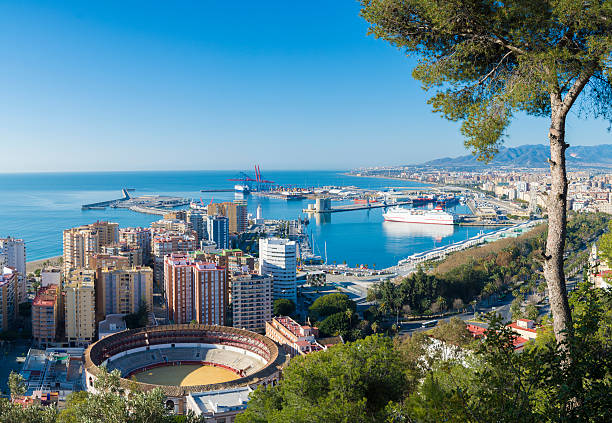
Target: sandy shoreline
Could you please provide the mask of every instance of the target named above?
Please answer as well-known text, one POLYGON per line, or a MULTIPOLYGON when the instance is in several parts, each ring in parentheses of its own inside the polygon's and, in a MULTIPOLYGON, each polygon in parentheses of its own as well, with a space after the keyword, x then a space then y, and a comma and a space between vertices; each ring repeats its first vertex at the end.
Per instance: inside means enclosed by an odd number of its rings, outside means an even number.
POLYGON ((48 262, 52 265, 55 266, 59 266, 59 259, 63 257, 60 255, 61 256, 56 256, 37 260, 31 261, 27 261, 26 264, 26 272, 28 273, 33 272, 37 269, 42 269, 44 264, 44 263, 48 262))

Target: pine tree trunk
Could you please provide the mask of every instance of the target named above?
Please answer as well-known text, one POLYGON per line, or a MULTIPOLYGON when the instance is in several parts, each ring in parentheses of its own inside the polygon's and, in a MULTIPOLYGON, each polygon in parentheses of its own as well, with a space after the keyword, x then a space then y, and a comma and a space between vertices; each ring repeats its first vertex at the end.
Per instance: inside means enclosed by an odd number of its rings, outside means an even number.
POLYGON ((553 317, 553 328, 557 343, 562 344, 571 333, 572 329, 571 315, 567 297, 563 264, 563 259, 566 233, 567 211, 567 183, 565 159, 565 151, 568 146, 565 142, 565 121, 566 115, 562 111, 561 105, 553 98, 552 103, 551 125, 549 135, 551 158, 550 157, 551 188, 548 194, 548 232, 545 255, 544 272, 549 291, 550 305, 553 317))

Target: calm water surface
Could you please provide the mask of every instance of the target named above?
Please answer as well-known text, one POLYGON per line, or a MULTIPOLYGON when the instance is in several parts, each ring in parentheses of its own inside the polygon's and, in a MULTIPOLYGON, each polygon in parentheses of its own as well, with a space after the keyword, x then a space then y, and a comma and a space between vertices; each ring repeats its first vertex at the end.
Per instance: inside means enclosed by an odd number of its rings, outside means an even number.
MULTIPOLYGON (((25 174, 0 174, 0 237, 11 235, 26 240, 28 261, 62 254, 62 229, 92 222, 99 219, 118 222, 121 227, 134 226, 146 226, 160 217, 136 213, 125 209, 81 210, 83 204, 119 198, 123 187, 134 188, 134 195, 156 194, 200 198, 205 202, 234 200, 235 193, 201 193, 200 189, 215 189, 232 188, 235 183, 227 180, 237 176, 238 171, 200 171, 196 172, 124 172, 25 174)), ((325 219, 311 219, 308 230, 314 241, 315 251, 323 255, 327 246, 328 262, 346 262, 351 265, 365 264, 383 267, 394 265, 400 259, 410 254, 453 242, 476 234, 481 228, 450 227, 430 225, 414 225, 383 221, 381 208, 331 214, 325 219)), ((407 187, 420 187, 425 185, 412 182, 346 176, 337 171, 264 171, 264 177, 280 184, 312 187, 330 185, 343 186, 350 185, 366 188, 407 187)), ((295 219, 303 215, 302 211, 311 200, 286 201, 252 196, 247 196, 249 214, 255 214, 258 204, 262 205, 264 218, 295 219)), ((457 206, 455 212, 468 213, 464 206, 457 206)))

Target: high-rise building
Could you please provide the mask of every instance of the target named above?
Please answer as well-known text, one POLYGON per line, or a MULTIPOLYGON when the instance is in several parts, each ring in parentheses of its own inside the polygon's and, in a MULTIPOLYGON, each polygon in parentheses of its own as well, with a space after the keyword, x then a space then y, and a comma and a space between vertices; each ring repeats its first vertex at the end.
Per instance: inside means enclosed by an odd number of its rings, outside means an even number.
POLYGON ((297 252, 296 242, 285 239, 277 238, 261 238, 259 242, 260 275, 271 275, 273 278, 274 299, 287 298, 297 304, 297 284, 296 280, 297 260, 296 256, 297 252))
POLYGON ((121 243, 125 243, 129 246, 138 246, 142 250, 143 264, 150 265, 151 255, 151 239, 152 237, 150 228, 133 227, 131 228, 123 228, 119 230, 119 239, 121 243))
POLYGON ((13 328, 17 314, 18 307, 17 302, 18 273, 15 268, 5 266, 1 269, 0 278, 0 330, 5 331, 13 328))
POLYGON ((229 249, 229 221, 228 217, 215 215, 213 216, 209 215, 207 218, 207 225, 208 239, 215 242, 218 249, 229 249))
POLYGON ((167 232, 171 232, 180 234, 184 234, 195 235, 195 232, 189 223, 183 220, 177 219, 163 219, 151 223, 151 229, 153 236, 167 232))
POLYGON ((114 268, 105 267, 97 270, 95 283, 96 291, 96 321, 100 321, 110 314, 127 314, 136 313, 139 309, 141 304, 145 306, 148 310, 152 310, 153 302, 153 270, 148 267, 114 268))
POLYGON ((164 257, 173 253, 184 253, 195 250, 197 249, 198 245, 197 237, 194 235, 171 233, 172 234, 160 235, 155 235, 152 242, 152 253, 154 264, 154 281, 158 284, 163 285, 164 281, 164 257))
POLYGON ((26 292, 26 248, 24 240, 9 237, 7 238, 0 238, 0 256, 4 256, 4 260, 0 259, 0 262, 4 261, 3 266, 8 266, 13 268, 18 272, 17 279, 17 285, 16 289, 17 299, 19 303, 27 301, 26 292))
POLYGON ((144 265, 144 255, 141 247, 137 245, 128 245, 127 243, 119 242, 121 243, 112 244, 100 247, 103 254, 107 254, 115 256, 125 257, 128 261, 130 267, 136 266, 140 266, 144 265))
POLYGON ((271 276, 263 276, 251 274, 234 275, 230 278, 231 294, 231 305, 233 312, 233 327, 250 330, 256 332, 265 332, 265 322, 272 318, 273 294, 273 282, 271 276))
POLYGON ((131 267, 128 257, 107 254, 101 253, 90 254, 88 261, 88 268, 94 270, 106 267, 121 268, 126 268, 131 267))
POLYGON ((247 230, 248 225, 247 202, 244 200, 235 200, 234 202, 212 203, 207 207, 208 215, 211 216, 216 215, 228 217, 228 227, 229 233, 241 233, 247 230))
POLYGON ((75 269, 67 274, 63 289, 65 297, 65 326, 66 336, 70 347, 83 347, 93 342, 95 334, 95 274, 93 270, 85 269, 75 269))
POLYGON ((234 272, 245 273, 250 273, 255 271, 255 258, 239 249, 231 249, 219 250, 217 249, 212 251, 206 251, 200 250, 191 252, 190 255, 192 259, 210 262, 213 262, 219 266, 226 267, 230 273, 234 272))
POLYGON ((222 325, 225 323, 228 295, 227 270, 214 264, 198 261, 192 261, 186 254, 172 254, 164 258, 165 272, 164 278, 165 284, 165 294, 167 303, 169 319, 177 324, 188 323, 195 319, 198 323, 222 325))
POLYGON ((208 239, 206 221, 206 212, 202 209, 192 209, 187 210, 186 217, 186 221, 190 224, 192 228, 196 233, 199 240, 208 239))
POLYGON ((32 336, 37 347, 42 348, 46 348, 56 341, 58 323, 60 310, 59 297, 59 285, 52 284, 40 289, 35 298, 32 304, 32 336))
POLYGON ((88 265, 88 257, 92 254, 101 252, 101 247, 107 245, 117 243, 118 239, 118 224, 113 222, 97 221, 95 223, 65 230, 63 233, 63 254, 64 272, 67 274, 71 269, 86 268, 88 265))

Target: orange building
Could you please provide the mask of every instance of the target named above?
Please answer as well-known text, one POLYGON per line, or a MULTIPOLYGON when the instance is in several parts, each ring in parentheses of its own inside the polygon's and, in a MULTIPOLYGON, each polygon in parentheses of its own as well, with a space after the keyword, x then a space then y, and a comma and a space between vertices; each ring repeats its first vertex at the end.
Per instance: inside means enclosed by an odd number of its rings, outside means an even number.
POLYGON ((318 329, 314 327, 306 325, 299 325, 296 321, 289 317, 285 316, 275 317, 265 325, 266 329, 265 333, 267 337, 280 344, 288 354, 292 356, 301 355, 305 355, 309 353, 327 349, 315 339, 318 335, 318 329))
POLYGON ((56 340, 59 312, 59 285, 49 285, 40 290, 33 301, 32 308, 32 335, 35 342, 38 347, 47 347, 56 340))
POLYGON ((192 261, 186 254, 176 253, 164 257, 164 277, 165 295, 168 308, 168 316, 170 320, 177 324, 189 323, 193 320, 203 324, 223 325, 225 321, 228 302, 228 292, 227 269, 216 264, 199 261, 192 261))

